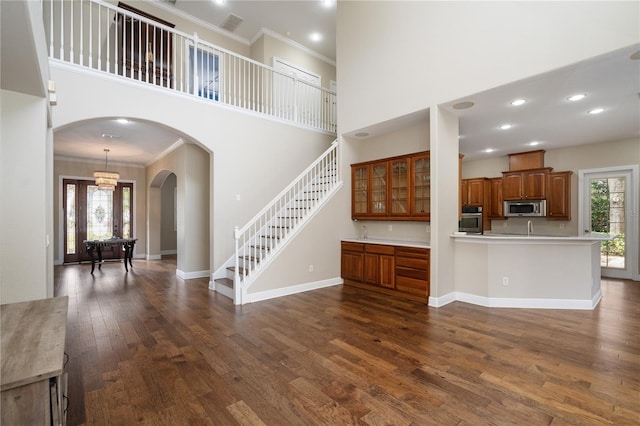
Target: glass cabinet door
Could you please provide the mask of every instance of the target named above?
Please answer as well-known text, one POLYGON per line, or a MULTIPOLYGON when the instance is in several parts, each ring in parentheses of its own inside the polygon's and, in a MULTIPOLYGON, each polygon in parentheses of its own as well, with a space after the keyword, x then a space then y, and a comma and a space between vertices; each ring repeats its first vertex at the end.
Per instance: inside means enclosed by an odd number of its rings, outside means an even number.
POLYGON ((375 214, 387 214, 387 162, 380 164, 372 164, 371 169, 372 178, 371 185, 371 204, 370 213, 375 214))
POLYGON ((412 215, 421 216, 430 216, 430 159, 428 155, 423 156, 412 158, 412 170, 413 186, 412 209, 412 215))
POLYGON ((409 188, 409 159, 402 159, 398 160, 390 161, 391 185, 391 215, 409 215, 409 196, 408 192, 409 188))
POLYGON ((352 173, 352 183, 353 187, 352 196, 352 216, 362 215, 366 215, 368 212, 367 208, 368 204, 368 166, 363 166, 361 167, 353 168, 352 173))

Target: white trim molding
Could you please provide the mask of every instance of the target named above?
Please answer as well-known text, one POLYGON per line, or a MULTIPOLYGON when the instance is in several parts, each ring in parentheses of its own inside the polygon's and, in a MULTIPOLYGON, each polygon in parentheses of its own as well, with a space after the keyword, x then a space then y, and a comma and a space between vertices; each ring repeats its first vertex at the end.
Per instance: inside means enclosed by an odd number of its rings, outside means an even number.
POLYGON ((343 284, 343 279, 338 277, 329 279, 302 284, 281 288, 252 293, 248 293, 246 298, 245 303, 251 303, 300 293, 343 284))
POLYGON ((186 272, 179 269, 176 269, 176 275, 177 277, 185 280, 199 278, 205 278, 209 276, 209 270, 186 272))
POLYGON ((429 297, 428 306, 438 308, 444 306, 452 302, 457 301, 492 308, 515 308, 538 309, 559 309, 582 310, 594 310, 602 298, 602 293, 600 288, 591 300, 575 299, 550 299, 528 298, 495 298, 482 296, 461 292, 453 292, 440 297, 429 297))

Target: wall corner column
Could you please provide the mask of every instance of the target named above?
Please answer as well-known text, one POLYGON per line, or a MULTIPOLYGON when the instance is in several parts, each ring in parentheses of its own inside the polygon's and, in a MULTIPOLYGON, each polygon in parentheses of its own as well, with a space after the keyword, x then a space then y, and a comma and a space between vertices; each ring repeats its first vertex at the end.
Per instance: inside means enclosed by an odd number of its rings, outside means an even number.
POLYGON ((451 234, 458 230, 459 156, 459 121, 457 116, 437 106, 431 106, 430 111, 430 151, 431 173, 431 231, 430 306, 434 300, 455 292, 455 246, 451 234))

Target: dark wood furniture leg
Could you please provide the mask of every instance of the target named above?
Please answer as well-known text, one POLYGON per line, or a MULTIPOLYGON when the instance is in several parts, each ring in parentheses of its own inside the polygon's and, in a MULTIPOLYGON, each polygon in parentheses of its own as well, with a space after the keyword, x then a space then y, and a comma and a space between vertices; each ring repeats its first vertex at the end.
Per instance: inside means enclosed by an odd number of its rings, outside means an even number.
POLYGON ((95 273, 94 272, 95 264, 95 257, 93 252, 93 248, 95 248, 91 245, 86 245, 87 251, 91 259, 91 274, 95 273))

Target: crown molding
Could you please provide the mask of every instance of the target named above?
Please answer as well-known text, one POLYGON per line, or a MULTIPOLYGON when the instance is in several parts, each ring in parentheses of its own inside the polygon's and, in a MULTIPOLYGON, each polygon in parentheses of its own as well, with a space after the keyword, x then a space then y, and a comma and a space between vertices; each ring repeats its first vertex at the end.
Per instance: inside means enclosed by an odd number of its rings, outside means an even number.
POLYGON ((173 151, 181 146, 187 143, 181 138, 180 137, 177 141, 157 155, 151 160, 145 164, 145 168, 146 167, 150 166, 164 157, 173 151))
MULTIPOLYGON (((91 158, 83 157, 77 157, 58 155, 54 155, 54 160, 83 163, 88 164, 104 165, 104 160, 95 159, 91 158)), ((109 161, 109 166, 117 166, 135 168, 145 168, 145 165, 137 163, 129 163, 125 162, 109 161)))

